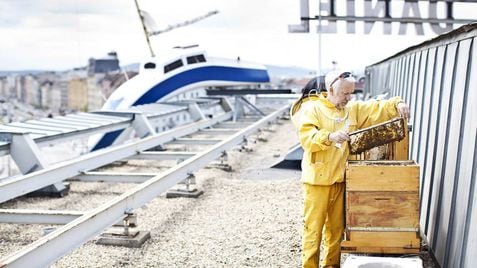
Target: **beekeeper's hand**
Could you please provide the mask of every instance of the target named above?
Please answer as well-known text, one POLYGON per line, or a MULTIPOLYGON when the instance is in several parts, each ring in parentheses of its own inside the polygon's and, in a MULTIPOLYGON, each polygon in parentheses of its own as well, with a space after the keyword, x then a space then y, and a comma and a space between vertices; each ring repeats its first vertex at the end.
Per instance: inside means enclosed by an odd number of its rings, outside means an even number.
POLYGON ((410 116, 410 110, 408 105, 404 102, 399 102, 396 107, 398 112, 400 116, 407 120, 410 116))
POLYGON ((342 131, 335 131, 337 132, 330 133, 328 137, 328 138, 331 142, 340 143, 344 142, 350 139, 347 133, 342 131))

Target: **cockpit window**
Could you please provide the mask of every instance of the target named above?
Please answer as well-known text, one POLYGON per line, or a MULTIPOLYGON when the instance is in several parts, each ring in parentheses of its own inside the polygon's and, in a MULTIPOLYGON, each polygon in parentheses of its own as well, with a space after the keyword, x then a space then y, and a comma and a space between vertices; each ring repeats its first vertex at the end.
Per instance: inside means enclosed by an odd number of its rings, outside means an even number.
POLYGON ((205 55, 200 54, 198 55, 196 55, 187 57, 187 64, 191 64, 203 62, 206 62, 206 60, 204 56, 205 55))
POLYGON ((169 64, 164 66, 164 73, 166 73, 176 69, 183 66, 183 63, 181 59, 177 60, 169 64))
POLYGON ((144 68, 147 69, 154 69, 156 68, 156 64, 152 62, 147 62, 149 63, 144 64, 144 68))

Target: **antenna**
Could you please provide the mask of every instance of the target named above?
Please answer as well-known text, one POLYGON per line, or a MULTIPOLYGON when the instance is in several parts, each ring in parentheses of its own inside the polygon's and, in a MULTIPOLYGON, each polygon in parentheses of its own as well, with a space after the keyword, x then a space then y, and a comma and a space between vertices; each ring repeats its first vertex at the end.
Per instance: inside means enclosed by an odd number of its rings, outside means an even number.
POLYGON ((204 19, 213 15, 218 14, 219 11, 217 10, 213 10, 215 11, 211 11, 206 14, 183 22, 168 26, 168 27, 163 30, 154 31, 149 33, 149 36, 157 35, 171 30, 177 28, 189 25, 204 19))
POLYGON ((135 3, 137 11, 141 21, 146 39, 150 52, 152 57, 155 57, 155 55, 152 48, 150 41, 149 36, 147 29, 145 25, 144 18, 143 14, 142 14, 138 4, 137 0, 135 0, 135 3))
MULTIPOLYGON (((162 30, 153 31, 149 32, 146 26, 146 21, 145 15, 149 15, 144 13, 146 12, 140 10, 137 0, 133 0, 135 1, 136 8, 139 15, 148 46, 152 57, 155 57, 151 44, 149 37, 173 30, 173 29, 186 26, 192 24, 219 13, 219 11, 218 10, 214 10, 209 12, 204 15, 179 23, 172 25, 170 25, 166 28, 162 30)), ((153 19, 149 17, 151 16, 147 16, 148 19, 152 20, 153 19)))

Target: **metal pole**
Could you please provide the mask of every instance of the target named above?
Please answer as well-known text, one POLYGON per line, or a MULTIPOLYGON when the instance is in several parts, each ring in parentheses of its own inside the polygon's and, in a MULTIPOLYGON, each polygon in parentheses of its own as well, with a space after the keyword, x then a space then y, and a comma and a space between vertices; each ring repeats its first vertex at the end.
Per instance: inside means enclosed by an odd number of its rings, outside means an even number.
POLYGON ((149 37, 149 34, 144 23, 144 18, 142 14, 141 13, 137 0, 134 0, 135 2, 136 7, 144 32, 147 42, 150 52, 152 57, 155 57, 155 55, 152 48, 149 37))
POLYGON ((319 45, 318 52, 318 76, 320 76, 322 72, 322 61, 321 57, 322 53, 321 52, 322 48, 321 33, 321 0, 319 0, 319 4, 318 19, 318 47, 319 45))

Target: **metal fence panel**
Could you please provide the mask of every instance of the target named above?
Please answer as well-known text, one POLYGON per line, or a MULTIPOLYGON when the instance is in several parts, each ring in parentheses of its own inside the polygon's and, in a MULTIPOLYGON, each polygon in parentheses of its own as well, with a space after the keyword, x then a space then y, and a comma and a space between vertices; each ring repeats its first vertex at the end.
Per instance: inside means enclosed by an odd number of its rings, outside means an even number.
POLYGON ((416 62, 416 57, 415 53, 412 53, 409 57, 408 55, 409 61, 409 72, 407 75, 405 83, 405 87, 404 92, 405 90, 404 96, 405 94, 405 99, 406 103, 410 104, 411 102, 411 89, 410 89, 412 82, 412 77, 414 73, 416 62))
POLYGON ((421 166, 421 231, 442 267, 477 267, 477 205, 476 183, 477 151, 477 23, 465 26, 397 54, 381 62, 366 68, 366 73, 369 80, 367 90, 373 95, 381 94, 383 89, 379 87, 382 77, 388 77, 388 91, 396 95, 401 95, 411 107, 412 117, 410 121, 414 128, 410 138, 411 147, 410 152, 411 158, 418 161, 421 166))
MULTIPOLYGON (((422 110, 420 114, 419 125, 419 130, 417 134, 420 146, 418 146, 417 152, 418 158, 418 162, 424 164, 424 155, 426 154, 421 154, 421 151, 425 151, 427 147, 428 129, 426 125, 429 121, 430 113, 429 114, 431 104, 430 100, 431 94, 433 90, 433 78, 435 66, 435 57, 436 49, 432 47, 428 52, 426 68, 426 72, 424 77, 423 86, 423 95, 421 104, 422 110)), ((421 169, 421 178, 422 176, 423 169, 421 169)))
POLYGON ((419 65, 417 66, 418 70, 416 74, 416 80, 415 87, 413 91, 413 106, 410 107, 414 112, 414 114, 411 121, 413 126, 412 140, 417 141, 413 145, 411 149, 411 153, 412 159, 418 159, 417 154, 418 149, 421 145, 418 139, 418 134, 420 130, 421 126, 421 122, 419 121, 422 111, 422 101, 424 88, 425 75, 427 67, 427 59, 428 51, 426 50, 421 52, 420 61, 419 65))
MULTIPOLYGON (((449 124, 449 136, 446 150, 447 154, 446 158, 445 171, 442 178, 444 181, 443 202, 441 204, 442 212, 442 229, 447 229, 447 235, 442 237, 443 244, 445 244, 445 253, 438 256, 443 260, 443 266, 448 268, 448 264, 456 256, 450 256, 449 251, 449 247, 453 239, 458 239, 453 237, 455 229, 460 227, 454 225, 454 216, 457 194, 457 189, 460 179, 457 175, 457 165, 460 161, 461 137, 464 102, 467 71, 467 66, 469 59, 469 51, 471 40, 467 39, 459 42, 454 72, 453 85, 453 93, 451 97, 449 116, 448 120, 449 124)), ((440 242, 439 249, 441 244, 440 242)))
MULTIPOLYGON (((420 152, 424 152, 427 150, 430 133, 429 125, 431 121, 431 110, 433 102, 432 101, 433 94, 435 93, 434 86, 434 74, 436 71, 436 63, 437 49, 432 47, 429 51, 427 67, 427 71, 425 77, 423 92, 423 112, 421 113, 419 122, 421 127, 419 129, 418 140, 421 141, 418 150, 417 154, 419 157, 417 161, 419 163, 421 163, 420 176, 422 178, 420 182, 421 196, 424 194, 423 190, 428 187, 426 178, 425 174, 426 160, 426 154, 420 152)), ((421 206, 422 204, 422 197, 421 199, 421 206)))
POLYGON ((464 108, 462 136, 461 157, 460 165, 458 166, 459 174, 455 177, 459 178, 459 185, 455 208, 455 225, 457 229, 455 233, 456 239, 452 240, 451 251, 450 255, 455 256, 460 256, 460 258, 455 258, 451 264, 455 267, 477 267, 477 258, 473 253, 477 252, 477 233, 475 227, 477 223, 476 218, 477 213, 473 213, 476 202, 475 188, 476 180, 477 158, 477 81, 477 61, 475 58, 477 55, 477 38, 474 38, 471 49, 469 52, 469 71, 467 77, 466 98, 466 103, 464 108), (464 260, 468 264, 464 265, 464 260), (473 222, 469 219, 474 218, 473 222))
MULTIPOLYGON (((435 183, 433 175, 432 176, 435 166, 436 151, 437 143, 438 123, 441 116, 440 114, 441 110, 441 90, 439 90, 442 81, 443 65, 447 47, 445 46, 440 46, 437 50, 435 65, 437 66, 435 71, 434 80, 434 86, 432 92, 431 107, 429 122, 428 121, 429 137, 427 150, 425 153, 425 160, 422 167, 424 171, 421 180, 423 180, 421 191, 421 227, 424 233, 428 234, 429 223, 430 201, 431 198, 435 192, 435 183)), ((427 238, 431 240, 432 236, 427 238)))
POLYGON ((404 75, 403 76, 402 84, 398 91, 398 93, 405 101, 407 94, 407 83, 409 79, 408 79, 410 72, 410 65, 411 57, 405 57, 404 75))
MULTIPOLYGON (((477 213, 475 212, 477 207, 477 194, 475 194, 476 188, 477 164, 477 131, 474 131, 474 146, 473 151, 472 174, 470 178, 471 181, 470 186, 470 196, 468 206, 468 212, 466 216, 466 225, 464 238, 463 253, 463 259, 461 259, 461 267, 477 267, 477 259, 474 252, 477 252, 477 233, 476 229, 477 223, 477 213)), ((473 91, 473 99, 474 101, 477 97, 476 91, 473 91)), ((475 101, 473 105, 474 110, 477 109, 475 101)), ((477 121, 475 117, 475 113, 473 113, 474 117, 474 122, 477 121)), ((470 145, 469 150, 473 149, 470 145)))
POLYGON ((438 184, 437 192, 432 198, 434 199, 431 206, 432 219, 436 220, 430 225, 433 225, 433 239, 430 243, 434 249, 438 259, 442 264, 445 252, 446 235, 438 235, 442 230, 440 225, 445 221, 445 216, 448 215, 448 211, 444 211, 447 207, 442 205, 443 202, 449 202, 448 196, 446 192, 451 189, 446 189, 444 183, 445 183, 444 176, 446 168, 447 149, 449 141, 450 119, 451 112, 450 107, 454 89, 453 82, 457 48, 458 48, 458 43, 453 43, 448 46, 446 57, 445 70, 443 74, 443 81, 441 89, 442 95, 440 109, 441 107, 441 117, 439 118, 438 137, 439 135, 434 175, 438 184))

